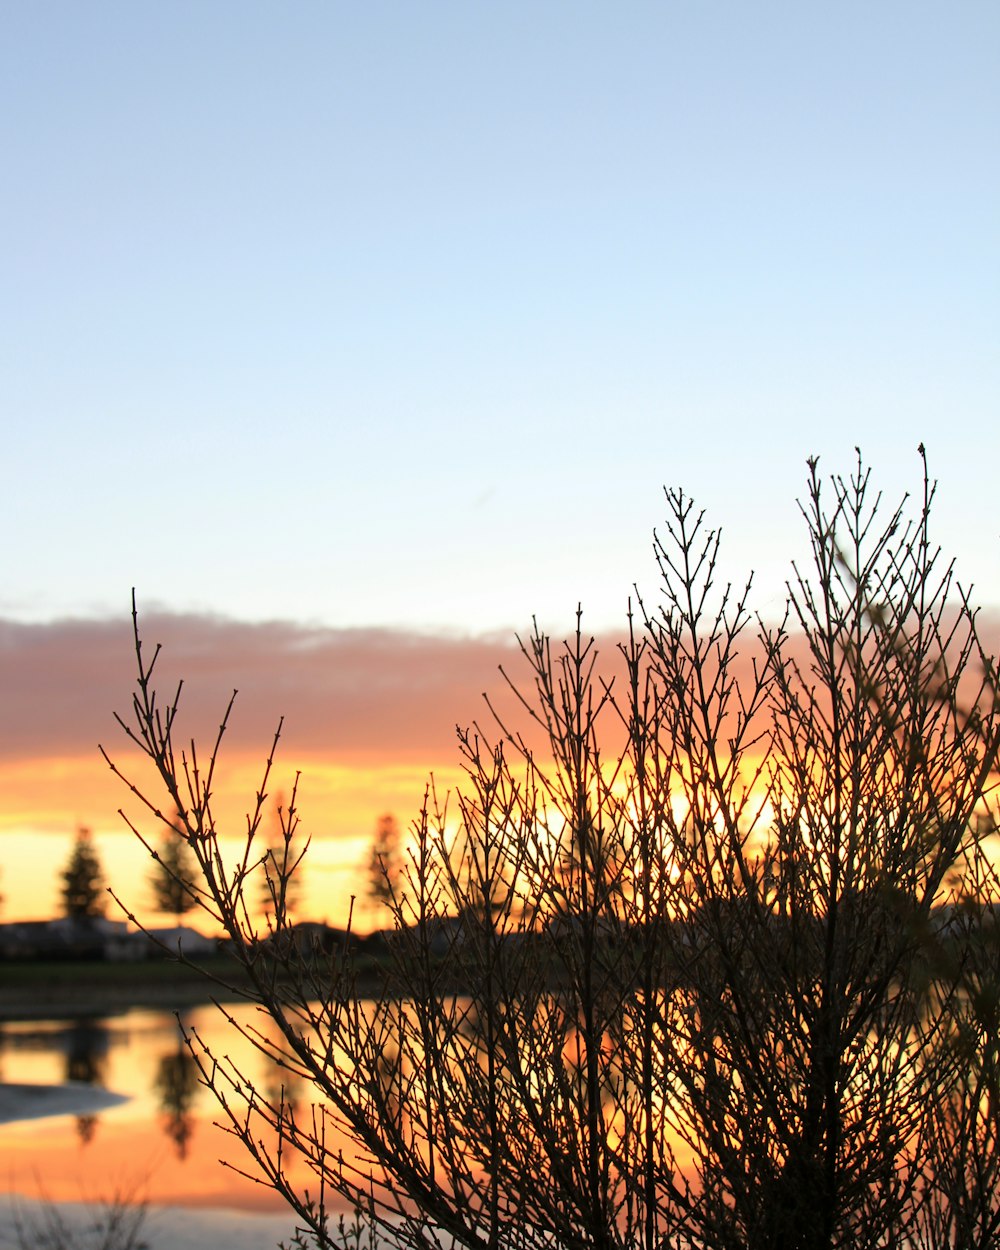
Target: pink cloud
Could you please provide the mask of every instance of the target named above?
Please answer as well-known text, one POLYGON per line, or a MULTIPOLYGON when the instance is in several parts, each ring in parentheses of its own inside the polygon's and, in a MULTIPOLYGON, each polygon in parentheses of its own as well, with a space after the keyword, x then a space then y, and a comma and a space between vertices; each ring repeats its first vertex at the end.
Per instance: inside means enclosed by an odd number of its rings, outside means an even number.
MULTIPOLYGON (((200 740, 212 733, 233 689, 240 691, 228 739, 235 749, 266 747, 280 716, 285 718, 285 751, 330 755, 343 759, 420 759, 454 753, 454 726, 482 715, 481 692, 499 685, 498 664, 518 665, 515 639, 444 637, 387 629, 332 630, 277 622, 250 624, 209 616, 152 614, 140 620, 145 656, 163 644, 156 670, 161 697, 171 695, 183 677, 182 726, 200 740)), ((47 624, 0 623, 0 688, 4 692, 0 725, 0 760, 96 754, 98 741, 111 748, 123 739, 112 713, 128 714, 136 674, 130 622, 65 620, 47 624)))
MULTIPOLYGON (((513 637, 446 637, 389 629, 328 629, 275 621, 255 625, 212 616, 150 614, 139 618, 146 656, 162 643, 157 670, 161 698, 171 694, 183 677, 181 733, 206 745, 234 688, 240 690, 227 742, 233 751, 263 756, 280 716, 285 717, 283 760, 320 757, 339 764, 457 762, 455 726, 491 722, 482 693, 510 707, 499 665, 519 680, 529 675, 513 637)), ((47 624, 0 623, 0 762, 48 758, 95 758, 99 741, 112 752, 125 741, 112 713, 128 714, 136 674, 129 619, 110 621, 65 620, 47 624)), ((983 616, 982 635, 993 650, 1000 636, 1000 618, 983 616)), ((614 639, 598 639, 605 663, 613 666, 614 639)))

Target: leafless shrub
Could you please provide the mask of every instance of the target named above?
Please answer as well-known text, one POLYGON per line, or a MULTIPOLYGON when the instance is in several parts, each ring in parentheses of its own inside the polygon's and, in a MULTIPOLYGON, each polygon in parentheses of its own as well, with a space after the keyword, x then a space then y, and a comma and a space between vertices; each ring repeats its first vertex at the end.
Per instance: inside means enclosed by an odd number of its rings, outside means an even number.
POLYGON ((338 1244, 332 1212, 359 1210, 383 1239, 398 1246, 703 1248, 987 1245, 995 1224, 995 1022, 984 1014, 994 967, 982 965, 984 912, 968 885, 989 875, 981 834, 1000 743, 992 665, 979 640, 974 612, 929 540, 930 482, 910 519, 905 505, 885 513, 859 458, 853 474, 823 483, 812 461, 802 511, 812 545, 813 570, 793 575, 784 623, 766 628, 751 615, 749 593, 718 584, 719 539, 683 492, 667 491, 668 528, 654 543, 662 580, 659 603, 640 603, 616 656, 601 656, 581 628, 561 646, 536 629, 523 645, 527 680, 510 680, 511 703, 459 737, 467 784, 448 800, 430 788, 412 828, 408 868, 387 894, 395 932, 377 984, 360 984, 351 948, 303 951, 282 902, 301 854, 294 794, 284 813, 286 848, 267 931, 256 929, 245 902, 263 857, 257 839, 273 762, 269 756, 239 859, 222 861, 211 793, 229 711, 206 760, 177 744, 179 694, 162 704, 136 622, 137 691, 123 730, 150 760, 203 873, 198 902, 228 933, 253 999, 278 1030, 243 1030, 259 1049, 314 1094, 307 1113, 252 1085, 228 1059, 188 1039, 229 1131, 248 1151, 255 1175, 285 1197, 319 1247, 338 1244))

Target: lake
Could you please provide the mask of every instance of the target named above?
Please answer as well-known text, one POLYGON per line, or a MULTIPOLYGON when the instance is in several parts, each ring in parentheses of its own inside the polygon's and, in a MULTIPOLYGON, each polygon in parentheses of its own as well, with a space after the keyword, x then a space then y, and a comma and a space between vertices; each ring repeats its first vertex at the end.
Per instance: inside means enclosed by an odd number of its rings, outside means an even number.
MULTIPOLYGON (((105 1090, 125 1097, 118 1105, 83 1109, 78 1113, 0 1123, 0 1175, 6 1191, 59 1202, 106 1201, 117 1193, 132 1194, 153 1204, 197 1208, 225 1207, 247 1212, 286 1212, 286 1206, 270 1189, 254 1183, 220 1164, 220 1158, 247 1167, 241 1146, 212 1124, 219 1114, 214 1096, 199 1083, 197 1070, 182 1041, 176 1016, 163 1011, 129 1010, 113 1017, 5 1021, 0 1024, 0 1080, 6 1083, 52 1086, 68 1081, 82 1083, 81 1101, 100 1102, 105 1090)), ((247 1076, 265 1090, 278 1091, 275 1079, 262 1057, 238 1037, 214 1006, 208 1005, 184 1011, 182 1019, 219 1053, 229 1053, 247 1076)), ((260 1019, 252 1007, 242 1005, 228 1009, 242 1020, 260 1019)))

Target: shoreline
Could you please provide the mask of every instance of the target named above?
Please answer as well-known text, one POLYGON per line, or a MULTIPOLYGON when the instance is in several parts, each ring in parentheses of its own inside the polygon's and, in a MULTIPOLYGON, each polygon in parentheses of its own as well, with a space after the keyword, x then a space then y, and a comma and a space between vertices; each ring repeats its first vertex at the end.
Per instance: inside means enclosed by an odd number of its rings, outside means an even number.
MULTIPOLYGON (((55 961, 0 961, 0 1022, 33 1019, 113 1016, 134 1008, 173 1010, 217 1003, 230 1004, 255 1000, 255 992, 244 970, 233 958, 222 955, 200 960, 197 967, 168 958, 139 962, 75 960, 55 961)), ((358 969, 357 990, 362 995, 378 992, 380 981, 377 963, 358 969)))
POLYGON ((292 1213, 252 1213, 229 1207, 186 1207, 145 1204, 140 1198, 134 1201, 51 1202, 8 1191, 0 1205, 0 1245, 3 1249, 40 1244, 59 1244, 79 1250, 90 1250, 104 1245, 162 1250, 203 1250, 208 1245, 214 1250, 274 1250, 280 1241, 290 1244, 297 1223, 292 1213), (120 1240, 103 1240, 112 1220, 120 1231, 120 1240), (43 1240, 52 1229, 61 1230, 62 1242, 43 1240), (130 1243, 124 1235, 133 1229, 135 1238, 130 1243))
MULTIPOLYGON (((41 1196, 27 1194, 20 1189, 6 1190, 0 1199, 0 1250, 24 1250, 46 1245, 56 1250, 200 1250, 273 1250, 281 1242, 291 1245, 297 1220, 292 1210, 275 1212, 234 1206, 184 1205, 146 1201, 141 1187, 109 1190, 77 1201, 54 1201, 44 1198, 44 1178, 37 1178, 41 1196)), ((74 1081, 51 1085, 0 1083, 0 1128, 51 1117, 88 1115, 128 1101, 127 1096, 74 1081)))
POLYGON ((171 960, 158 960, 141 963, 118 963, 99 961, 67 961, 53 962, 7 961, 0 963, 0 1021, 67 1017, 117 1015, 133 1007, 169 1010, 216 1002, 241 1002, 248 996, 249 982, 241 989, 237 967, 229 958, 205 961, 205 972, 171 960), (212 977, 232 982, 228 985, 217 984, 212 977))

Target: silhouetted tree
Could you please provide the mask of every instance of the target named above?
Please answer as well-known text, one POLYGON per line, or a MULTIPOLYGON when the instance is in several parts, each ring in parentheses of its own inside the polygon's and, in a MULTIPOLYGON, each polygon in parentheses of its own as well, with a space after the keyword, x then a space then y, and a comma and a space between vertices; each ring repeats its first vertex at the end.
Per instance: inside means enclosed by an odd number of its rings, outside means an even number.
POLYGON ((63 910, 65 915, 73 919, 84 919, 102 916, 105 910, 105 884, 103 871, 88 828, 81 826, 77 831, 75 842, 66 868, 61 872, 63 910))
POLYGON ((268 921, 279 911, 290 920, 298 914, 302 891, 301 863, 305 848, 300 848, 294 840, 299 823, 296 805, 297 779, 290 803, 286 804, 283 795, 278 794, 274 802, 271 820, 265 836, 265 850, 260 865, 259 888, 260 907, 268 921))
POLYGON ((196 899, 192 889, 200 869, 182 828, 178 828, 176 812, 173 818, 163 829, 155 864, 149 876, 149 882, 156 911, 172 914, 177 922, 195 906, 196 899))
POLYGON ((402 841, 398 824, 394 815, 387 813, 378 820, 373 837, 368 864, 368 896, 377 910, 383 905, 390 905, 403 870, 402 841))

